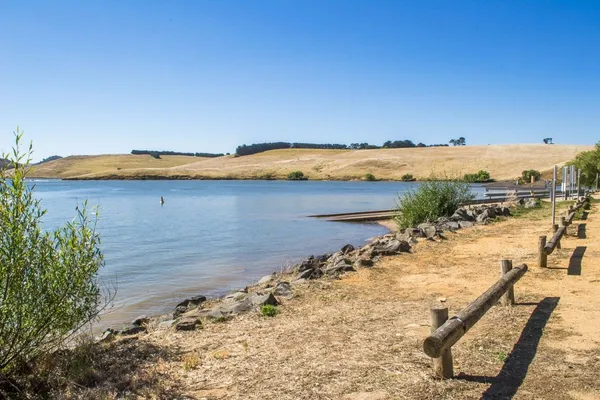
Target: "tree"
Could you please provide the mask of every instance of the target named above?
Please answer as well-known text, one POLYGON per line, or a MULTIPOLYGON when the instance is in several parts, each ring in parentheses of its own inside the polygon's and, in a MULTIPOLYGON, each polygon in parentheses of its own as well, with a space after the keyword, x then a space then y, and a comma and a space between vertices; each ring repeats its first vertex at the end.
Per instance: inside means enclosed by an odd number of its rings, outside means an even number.
POLYGON ((546 144, 553 144, 552 139, 553 138, 546 138, 542 140, 544 141, 543 142, 546 144))
POLYGON ((458 145, 463 146, 467 145, 466 144, 466 139, 463 137, 459 137, 459 139, 457 141, 458 145))
POLYGON ((600 141, 595 146, 594 150, 581 152, 576 156, 574 160, 570 161, 567 165, 574 165, 576 168, 581 169, 581 184, 588 186, 594 186, 596 177, 600 172, 600 141))
POLYGON ((454 146, 458 145, 457 144, 457 140, 453 139, 452 139, 448 142, 454 146))
POLYGON ((32 147, 25 153, 21 152, 22 132, 17 128, 15 135, 15 146, 11 154, 7 156, 16 167, 10 171, 5 168, 0 169, 0 239, 2 246, 0 253, 0 371, 8 368, 17 360, 27 361, 36 355, 63 343, 68 336, 98 316, 101 299, 101 292, 97 280, 97 272, 103 264, 103 255, 99 247, 100 239, 95 230, 95 222, 88 217, 86 204, 77 209, 77 216, 73 221, 52 232, 42 229, 41 220, 47 211, 41 209, 40 201, 33 196, 34 187, 29 185, 25 180, 31 159, 32 147))

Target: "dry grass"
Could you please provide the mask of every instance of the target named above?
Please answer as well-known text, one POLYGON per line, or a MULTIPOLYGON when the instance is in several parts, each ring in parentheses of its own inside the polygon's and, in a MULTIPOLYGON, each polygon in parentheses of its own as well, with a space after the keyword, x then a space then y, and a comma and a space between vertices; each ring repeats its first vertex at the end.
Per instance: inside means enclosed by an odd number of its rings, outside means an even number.
POLYGON ((295 287, 295 297, 284 301, 276 318, 265 318, 257 312, 237 317, 226 323, 205 323, 202 330, 191 332, 155 330, 135 341, 121 341, 110 346, 116 367, 110 366, 93 388, 78 389, 90 397, 97 393, 134 393, 141 397, 174 398, 178 396, 196 399, 447 399, 593 399, 600 391, 600 341, 597 334, 600 324, 600 299, 596 293, 600 276, 600 209, 596 203, 586 222, 587 239, 580 239, 572 235, 563 240, 563 248, 549 257, 549 268, 542 271, 535 268, 537 237, 549 233, 548 209, 535 210, 517 218, 447 234, 447 241, 418 243, 415 253, 384 258, 372 268, 349 274, 339 281, 315 281, 295 287), (515 287, 517 306, 510 308, 495 306, 453 349, 455 370, 459 379, 440 381, 432 378, 430 360, 421 350, 422 341, 429 331, 429 308, 443 299, 453 315, 497 280, 501 258, 528 263, 530 270, 515 287), (579 276, 570 274, 575 247, 587 248, 579 276), (161 355, 148 358, 146 349, 161 355), (134 385, 135 392, 129 391, 128 384, 134 385))
POLYGON ((271 151, 243 157, 196 158, 181 156, 164 156, 161 161, 148 156, 98 156, 70 157, 44 164, 35 170, 33 176, 65 178, 69 177, 94 178, 143 178, 254 179, 269 174, 278 179, 285 179, 290 172, 300 170, 311 179, 330 179, 335 180, 362 179, 366 173, 372 173, 377 179, 398 180, 406 173, 412 174, 418 179, 426 179, 434 172, 452 175, 476 172, 481 169, 489 171, 494 179, 512 179, 520 176, 523 169, 550 170, 554 164, 561 164, 572 159, 578 152, 591 149, 591 146, 560 145, 492 145, 480 146, 396 149, 361 150, 355 151, 337 150, 288 149, 271 151))
POLYGON ((187 156, 161 156, 160 160, 148 155, 100 155, 98 156, 71 156, 45 163, 39 166, 33 167, 30 174, 31 177, 59 178, 69 178, 78 176, 120 174, 132 170, 144 169, 149 171, 156 170, 162 170, 181 165, 192 163, 205 158, 199 158, 187 156))

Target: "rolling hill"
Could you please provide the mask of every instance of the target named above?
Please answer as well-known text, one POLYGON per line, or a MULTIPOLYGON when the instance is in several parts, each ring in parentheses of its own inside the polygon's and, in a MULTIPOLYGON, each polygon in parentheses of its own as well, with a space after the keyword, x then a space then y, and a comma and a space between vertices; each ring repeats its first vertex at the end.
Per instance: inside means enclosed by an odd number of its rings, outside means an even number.
POLYGON ((242 157, 226 156, 215 158, 207 158, 183 156, 162 156, 160 160, 147 155, 119 155, 73 156, 45 163, 32 168, 30 177, 73 179, 258 179, 263 178, 285 179, 290 172, 300 170, 310 179, 323 180, 343 180, 362 179, 366 173, 374 174, 377 179, 400 180, 403 175, 409 173, 420 179, 426 179, 432 174, 453 176, 476 172, 481 169, 489 171, 494 179, 500 180, 517 178, 524 169, 534 169, 548 173, 555 164, 561 165, 570 160, 579 152, 592 149, 594 146, 529 144, 531 145, 500 145, 361 150, 334 150, 290 149, 274 150, 242 157))

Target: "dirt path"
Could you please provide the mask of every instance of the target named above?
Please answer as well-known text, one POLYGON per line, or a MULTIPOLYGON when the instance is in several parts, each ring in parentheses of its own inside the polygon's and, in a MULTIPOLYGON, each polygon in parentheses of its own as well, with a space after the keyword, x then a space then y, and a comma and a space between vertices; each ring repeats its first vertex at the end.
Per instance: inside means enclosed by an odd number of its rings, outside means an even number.
POLYGON ((294 298, 285 302, 278 316, 271 319, 254 314, 237 317, 228 323, 206 323, 203 330, 177 333, 158 330, 139 339, 136 346, 164 349, 158 360, 138 366, 140 374, 158 376, 144 391, 162 390, 164 398, 225 399, 473 399, 483 398, 550 399, 600 399, 600 301, 600 207, 596 203, 585 221, 575 221, 561 249, 549 256, 549 269, 539 270, 535 266, 538 235, 549 234, 548 209, 533 212, 524 217, 459 231, 441 242, 421 242, 414 253, 384 258, 374 268, 365 269, 334 282, 313 282, 298 289, 294 298), (515 264, 528 263, 530 270, 515 287, 517 306, 510 308, 495 306, 453 349, 456 379, 441 382, 431 376, 430 360, 421 350, 422 342, 429 332, 429 308, 444 299, 453 315, 489 287, 499 276, 500 259, 511 259, 515 264))

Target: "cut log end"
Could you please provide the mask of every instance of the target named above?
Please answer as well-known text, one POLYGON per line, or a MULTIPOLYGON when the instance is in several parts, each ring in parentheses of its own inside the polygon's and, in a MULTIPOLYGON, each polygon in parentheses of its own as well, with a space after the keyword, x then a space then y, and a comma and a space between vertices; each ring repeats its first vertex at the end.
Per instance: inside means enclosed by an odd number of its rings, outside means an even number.
POLYGON ((428 336, 423 343, 423 347, 425 354, 432 358, 438 358, 441 356, 443 343, 441 339, 437 337, 433 336, 428 336))

